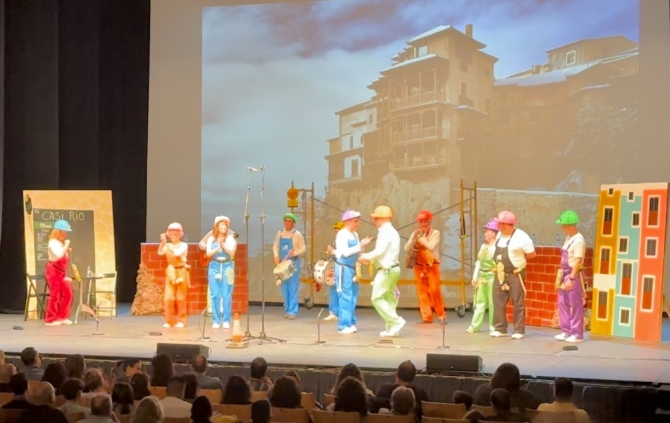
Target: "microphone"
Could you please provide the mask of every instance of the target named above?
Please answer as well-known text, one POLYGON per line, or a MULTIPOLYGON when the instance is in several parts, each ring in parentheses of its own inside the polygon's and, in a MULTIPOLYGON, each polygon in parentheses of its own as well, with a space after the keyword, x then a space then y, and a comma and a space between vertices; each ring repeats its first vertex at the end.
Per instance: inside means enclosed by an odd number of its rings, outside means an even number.
POLYGON ((264 166, 262 166, 259 168, 254 168, 249 166, 245 166, 244 168, 250 171, 256 172, 265 170, 264 169, 264 166))

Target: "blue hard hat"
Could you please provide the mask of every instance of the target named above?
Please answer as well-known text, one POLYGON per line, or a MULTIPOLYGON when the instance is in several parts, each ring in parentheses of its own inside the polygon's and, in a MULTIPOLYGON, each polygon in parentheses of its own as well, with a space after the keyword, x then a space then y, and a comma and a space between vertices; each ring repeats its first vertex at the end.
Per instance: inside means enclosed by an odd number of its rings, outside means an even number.
POLYGON ((67 221, 63 220, 59 220, 54 223, 54 229, 68 232, 72 231, 72 229, 70 225, 67 221))

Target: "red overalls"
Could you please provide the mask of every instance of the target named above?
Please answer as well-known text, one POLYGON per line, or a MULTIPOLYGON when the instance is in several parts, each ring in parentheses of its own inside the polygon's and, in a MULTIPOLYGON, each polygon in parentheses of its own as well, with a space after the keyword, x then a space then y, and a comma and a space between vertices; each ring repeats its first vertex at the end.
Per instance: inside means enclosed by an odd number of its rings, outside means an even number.
POLYGON ((67 276, 66 271, 69 261, 68 253, 59 259, 53 262, 49 261, 46 266, 45 277, 50 290, 45 317, 45 323, 52 323, 67 320, 70 315, 70 310, 73 299, 73 292, 71 282, 67 276))

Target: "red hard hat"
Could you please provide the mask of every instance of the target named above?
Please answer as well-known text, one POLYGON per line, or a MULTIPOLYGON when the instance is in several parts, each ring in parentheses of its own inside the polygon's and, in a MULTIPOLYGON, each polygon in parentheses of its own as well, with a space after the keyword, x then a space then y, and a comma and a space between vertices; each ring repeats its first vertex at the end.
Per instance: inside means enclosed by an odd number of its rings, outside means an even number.
POLYGON ((426 210, 422 210, 418 213, 417 217, 417 221, 426 220, 432 220, 433 216, 433 215, 430 211, 426 210))
POLYGON ((515 214, 509 211, 504 210, 504 211, 499 212, 496 218, 496 221, 500 223, 506 224, 515 225, 517 221, 515 214))

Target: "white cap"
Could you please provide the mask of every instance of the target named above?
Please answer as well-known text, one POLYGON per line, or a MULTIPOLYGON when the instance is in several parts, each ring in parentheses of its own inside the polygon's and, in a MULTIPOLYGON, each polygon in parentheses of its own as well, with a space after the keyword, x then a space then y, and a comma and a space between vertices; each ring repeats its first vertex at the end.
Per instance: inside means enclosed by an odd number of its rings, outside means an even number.
POLYGON ((214 226, 217 226, 220 222, 225 221, 226 221, 228 226, 230 226, 230 219, 226 216, 217 216, 214 221, 214 226))

